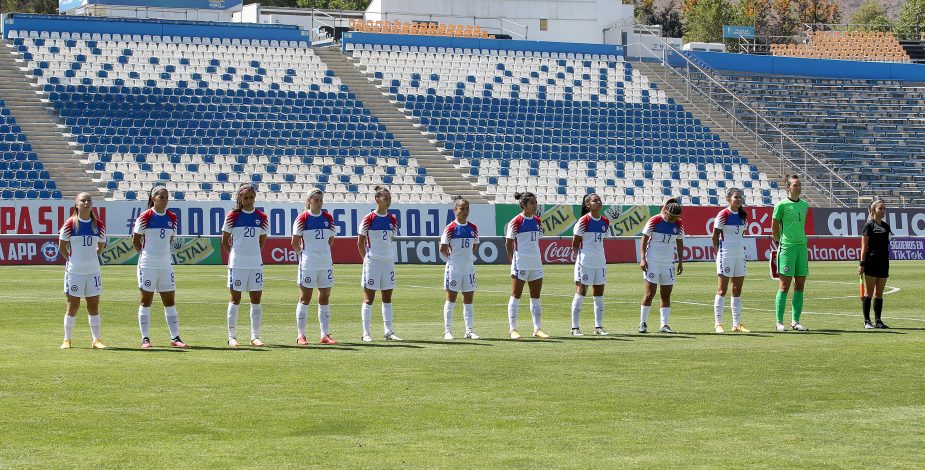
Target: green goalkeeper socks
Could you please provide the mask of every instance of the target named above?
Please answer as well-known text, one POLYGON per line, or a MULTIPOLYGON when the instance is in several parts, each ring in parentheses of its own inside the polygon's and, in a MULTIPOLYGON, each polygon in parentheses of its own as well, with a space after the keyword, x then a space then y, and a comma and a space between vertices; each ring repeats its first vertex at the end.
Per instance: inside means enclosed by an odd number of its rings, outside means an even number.
POLYGON ((799 323, 804 303, 804 292, 795 290, 794 293, 792 303, 792 314, 793 322, 799 323))
POLYGON ((787 293, 785 291, 779 290, 776 296, 776 304, 775 302, 777 322, 783 324, 785 306, 786 306, 787 297, 787 293))

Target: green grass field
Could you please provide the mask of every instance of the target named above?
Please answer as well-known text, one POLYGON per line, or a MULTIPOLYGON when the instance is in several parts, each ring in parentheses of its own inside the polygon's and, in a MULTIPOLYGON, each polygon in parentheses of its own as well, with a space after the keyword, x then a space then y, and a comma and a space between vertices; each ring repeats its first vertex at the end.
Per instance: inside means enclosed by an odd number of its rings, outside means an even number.
MULTIPOLYGON (((767 278, 765 263, 753 263, 745 289, 743 321, 754 333, 712 335, 713 264, 688 264, 675 289, 672 322, 679 335, 636 334, 641 278, 637 265, 610 266, 605 324, 614 336, 569 338, 570 266, 548 266, 543 301, 545 331, 555 337, 547 341, 507 339, 506 308, 509 285, 506 266, 480 267, 475 316, 479 341, 442 342, 442 267, 400 266, 394 304, 396 331, 406 342, 360 344, 358 266, 339 266, 332 301, 332 332, 339 346, 295 346, 295 266, 267 267, 263 335, 270 348, 225 348, 225 267, 176 267, 181 335, 193 347, 185 352, 166 348, 168 334, 159 302, 152 309, 152 351, 140 351, 134 266, 104 267, 103 337, 110 350, 92 351, 84 309, 79 313, 73 350, 59 351, 64 304, 61 267, 5 267, 0 300, 0 467, 307 467, 657 467, 921 467, 925 440, 925 314, 921 264, 894 262, 884 317, 893 330, 863 331, 854 263, 813 263, 803 322, 812 332, 772 334, 774 283, 767 278)), ((248 339, 249 321, 246 306, 241 307, 239 338, 248 339)), ((525 297, 521 309, 521 333, 530 333, 530 318, 525 297)), ((590 333, 593 306, 589 298, 584 307, 583 328, 590 333)), ((310 308, 309 337, 317 337, 315 302, 310 308)), ((457 305, 454 333, 463 334, 461 305, 457 305)), ((382 332, 378 302, 372 331, 382 332)))

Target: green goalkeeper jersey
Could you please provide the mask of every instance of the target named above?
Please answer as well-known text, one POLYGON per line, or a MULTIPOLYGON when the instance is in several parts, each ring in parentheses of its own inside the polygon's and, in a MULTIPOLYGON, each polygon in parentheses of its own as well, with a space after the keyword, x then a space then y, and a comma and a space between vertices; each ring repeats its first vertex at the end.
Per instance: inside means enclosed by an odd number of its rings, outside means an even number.
POLYGON ((777 203, 774 208, 772 218, 781 222, 781 228, 780 245, 807 245, 807 239, 805 227, 805 223, 808 215, 809 205, 802 199, 794 201, 787 198, 777 203))

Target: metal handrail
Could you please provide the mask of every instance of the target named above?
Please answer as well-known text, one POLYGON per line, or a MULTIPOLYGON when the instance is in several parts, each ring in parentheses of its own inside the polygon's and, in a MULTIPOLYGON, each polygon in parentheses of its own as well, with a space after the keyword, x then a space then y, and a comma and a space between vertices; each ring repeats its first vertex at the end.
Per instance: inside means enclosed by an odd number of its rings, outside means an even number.
POLYGON ((331 27, 333 32, 336 28, 336 23, 338 18, 326 12, 313 8, 311 10, 311 30, 314 31, 315 27, 314 25, 315 21, 315 14, 318 13, 326 17, 331 19, 331 23, 329 24, 319 20, 320 25, 331 27))
POLYGON ((499 30, 507 32, 513 35, 515 34, 521 37, 526 41, 529 30, 529 27, 507 19, 499 17, 499 30), (512 30, 507 29, 503 26, 505 22, 507 22, 519 27, 523 28, 524 32, 523 34, 518 33, 512 30))

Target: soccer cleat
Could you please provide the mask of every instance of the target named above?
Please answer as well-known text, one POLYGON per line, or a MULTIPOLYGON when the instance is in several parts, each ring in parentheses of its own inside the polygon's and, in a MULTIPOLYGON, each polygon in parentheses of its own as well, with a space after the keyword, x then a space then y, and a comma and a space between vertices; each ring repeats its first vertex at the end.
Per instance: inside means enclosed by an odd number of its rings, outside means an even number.
POLYGON ((71 340, 67 339, 64 339, 60 347, 60 349, 69 349, 72 347, 71 344, 71 340))
POLYGON ((522 336, 515 330, 511 330, 510 333, 510 338, 516 340, 518 340, 522 338, 522 336))
POLYGON ((151 342, 149 338, 145 336, 142 340, 141 347, 143 349, 149 349, 153 347, 151 342))
POLYGON ((735 326, 734 327, 732 331, 734 332, 745 333, 749 333, 752 331, 748 329, 742 324, 740 324, 735 326))
POLYGON ((230 338, 228 341, 228 346, 234 348, 238 347, 239 345, 238 341, 234 338, 230 338))
POLYGON ((178 348, 188 348, 188 346, 181 340, 179 336, 173 338, 170 342, 170 346, 178 348))
POLYGON ((779 332, 787 332, 787 329, 785 325, 781 323, 777 323, 776 326, 776 331, 779 332))
POLYGON ((714 327, 714 333, 725 333, 725 331, 724 327, 720 324, 716 323, 714 327))
POLYGON ((309 344, 307 338, 303 335, 302 335, 297 338, 297 345, 304 346, 308 345, 309 344))
POLYGON ((659 330, 660 333, 672 334, 676 332, 667 325, 663 325, 659 330))
POLYGON ((320 344, 326 344, 333 345, 338 343, 328 334, 327 334, 320 339, 320 344))
POLYGON ((365 342, 373 342, 373 340, 371 336, 367 334, 364 334, 362 337, 362 341, 365 342))
POLYGON ((534 331, 532 336, 536 338, 543 339, 547 339, 551 337, 540 329, 534 330, 534 331))
POLYGON ((470 330, 471 331, 467 331, 465 335, 465 339, 474 339, 472 340, 480 339, 480 337, 472 331, 470 330))
POLYGON ((385 340, 390 341, 402 341, 402 338, 399 337, 392 332, 389 332, 384 335, 385 340))
POLYGON ((455 339, 450 331, 446 331, 443 336, 443 339, 447 341, 451 341, 455 339))
POLYGON ((876 327, 872 322, 868 321, 864 322, 864 328, 867 329, 875 329, 876 327))
POLYGON ((255 347, 264 347, 268 345, 258 338, 255 338, 251 340, 251 345, 255 347))
POLYGON ((875 324, 875 328, 878 329, 889 329, 890 327, 885 324, 881 321, 877 321, 875 324))
POLYGON ((647 333, 647 326, 646 322, 641 322, 638 329, 639 333, 647 333))
POLYGON ((610 332, 608 332, 601 327, 595 327, 593 335, 604 336, 608 336, 610 332))
POLYGON ((584 333, 578 328, 572 328, 571 331, 571 335, 574 336, 584 336, 584 333))
POLYGON ((101 339, 98 338, 93 340, 91 344, 91 348, 96 349, 107 349, 107 346, 103 343, 101 339))
POLYGON ((801 323, 794 322, 792 323, 791 324, 791 328, 796 331, 808 331, 808 329, 800 324, 801 323))

